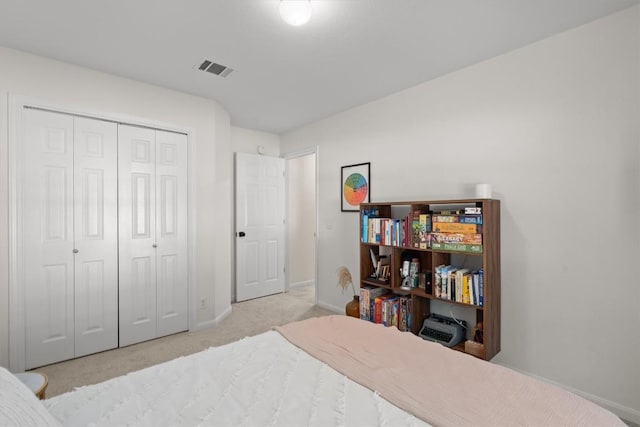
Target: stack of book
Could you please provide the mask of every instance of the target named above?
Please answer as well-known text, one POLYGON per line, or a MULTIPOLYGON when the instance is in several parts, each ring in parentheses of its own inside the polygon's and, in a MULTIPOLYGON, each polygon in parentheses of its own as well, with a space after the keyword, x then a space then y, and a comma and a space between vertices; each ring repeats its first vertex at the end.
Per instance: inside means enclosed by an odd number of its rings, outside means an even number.
POLYGON ((434 276, 433 293, 434 297, 479 306, 483 306, 484 300, 484 274, 483 269, 473 271, 451 265, 439 265, 434 268, 434 276))
POLYGON ((428 237, 428 246, 432 249, 476 253, 482 253, 482 215, 481 208, 477 207, 469 207, 459 210, 433 212, 431 216, 431 231, 428 237))
POLYGON ((360 319, 382 324, 386 326, 395 326, 401 331, 411 331, 411 296, 401 296, 391 293, 387 289, 370 286, 363 286, 360 290, 360 319))
POLYGON ((371 286, 362 286, 360 289, 360 318, 364 320, 373 321, 374 319, 374 304, 375 298, 388 293, 388 289, 371 286))
POLYGON ((401 219, 371 217, 363 212, 362 219, 362 241, 365 243, 375 243, 386 246, 396 246, 409 247, 408 237, 410 236, 409 229, 409 221, 408 216, 401 219))

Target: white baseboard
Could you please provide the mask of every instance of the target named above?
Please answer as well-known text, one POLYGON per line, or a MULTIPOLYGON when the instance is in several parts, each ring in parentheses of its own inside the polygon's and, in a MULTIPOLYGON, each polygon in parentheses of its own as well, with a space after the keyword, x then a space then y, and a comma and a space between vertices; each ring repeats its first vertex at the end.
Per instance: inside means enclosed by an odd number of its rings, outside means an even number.
POLYGON ((292 283, 289 284, 289 288, 299 287, 303 286, 312 285, 314 284, 314 280, 306 280, 308 281, 303 281, 292 283))
POLYGON ((217 326, 220 322, 230 315, 232 311, 232 309, 231 304, 226 310, 214 319, 198 323, 195 328, 194 331, 210 328, 217 326))
POLYGON ((608 410, 624 420, 634 422, 632 423, 640 424, 640 411, 600 397, 574 388, 546 378, 513 367, 506 364, 496 363, 497 364, 550 384, 554 385, 584 398, 608 410))
POLYGON ((318 301, 316 305, 327 310, 332 311, 338 314, 345 314, 345 307, 338 307, 331 305, 318 301))

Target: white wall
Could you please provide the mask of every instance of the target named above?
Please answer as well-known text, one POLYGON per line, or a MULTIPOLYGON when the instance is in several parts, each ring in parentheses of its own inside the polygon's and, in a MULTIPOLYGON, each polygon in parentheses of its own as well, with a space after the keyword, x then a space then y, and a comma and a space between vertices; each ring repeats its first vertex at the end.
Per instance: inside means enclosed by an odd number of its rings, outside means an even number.
POLYGON ((492 183, 494 196, 502 200, 502 351, 494 361, 553 381, 591 397, 626 418, 640 423, 640 288, 636 263, 640 256, 639 150, 640 134, 640 7, 635 7, 614 15, 282 135, 283 154, 317 144, 321 149, 319 169, 319 302, 340 310, 348 300, 336 285, 335 269, 342 264, 358 273, 358 214, 340 212, 339 182, 341 165, 371 161, 372 201, 419 200, 473 196, 473 183, 492 183))
POLYGON ((214 101, 189 95, 0 47, 0 138, 0 207, 0 269, 0 365, 8 366, 8 228, 7 207, 8 199, 7 164, 7 95, 31 97, 53 104, 70 107, 74 109, 129 116, 156 122, 168 123, 191 129, 194 137, 191 147, 195 152, 195 164, 190 165, 195 170, 196 226, 195 254, 197 299, 205 298, 207 305, 205 309, 198 309, 197 320, 200 325, 213 324, 229 311, 230 305, 231 255, 228 249, 231 245, 231 169, 230 116, 214 101))
POLYGON ((288 204, 288 232, 289 272, 288 276, 290 287, 299 284, 304 284, 315 281, 315 244, 316 210, 315 199, 316 195, 315 186, 315 174, 316 154, 311 154, 287 160, 288 204))
POLYGON ((257 154, 258 145, 264 147, 264 155, 279 157, 280 153, 280 137, 275 134, 233 126, 231 126, 231 146, 233 152, 239 152, 257 154))

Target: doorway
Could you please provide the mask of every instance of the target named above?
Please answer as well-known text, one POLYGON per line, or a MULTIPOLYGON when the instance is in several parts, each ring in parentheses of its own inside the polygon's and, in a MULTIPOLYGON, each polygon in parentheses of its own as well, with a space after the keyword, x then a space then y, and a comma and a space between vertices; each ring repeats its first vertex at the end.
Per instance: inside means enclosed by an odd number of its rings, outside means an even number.
POLYGON ((317 257, 316 249, 317 229, 317 153, 315 148, 307 151, 286 156, 287 166, 287 193, 288 197, 287 206, 288 229, 287 290, 290 295, 301 299, 312 304, 317 302, 317 275, 316 271, 317 257))

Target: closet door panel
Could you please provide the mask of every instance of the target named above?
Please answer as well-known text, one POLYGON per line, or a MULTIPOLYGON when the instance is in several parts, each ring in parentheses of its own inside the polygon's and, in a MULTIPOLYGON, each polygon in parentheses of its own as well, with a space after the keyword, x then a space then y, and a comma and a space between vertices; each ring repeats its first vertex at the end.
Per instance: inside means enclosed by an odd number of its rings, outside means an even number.
POLYGON ((117 125, 114 123, 91 119, 76 117, 74 121, 74 228, 76 253, 75 258, 75 356, 78 357, 116 347, 118 346, 118 242, 117 217, 117 125))
POLYGON ((118 125, 118 161, 119 237, 119 345, 125 346, 157 337, 156 286, 156 251, 155 247, 156 209, 155 130, 130 126, 118 125))
POLYGON ((21 176, 19 189, 21 196, 21 216, 19 249, 22 256, 21 274, 24 279, 26 368, 29 369, 74 357, 74 322, 73 303, 74 299, 73 264, 73 117, 66 115, 25 108, 23 135, 21 147, 21 176))
POLYGON ((156 165, 157 179, 156 184, 158 221, 157 225, 158 283, 157 315, 158 319, 158 335, 161 336, 187 330, 188 326, 188 275, 187 252, 187 136, 185 135, 156 130, 156 165))

